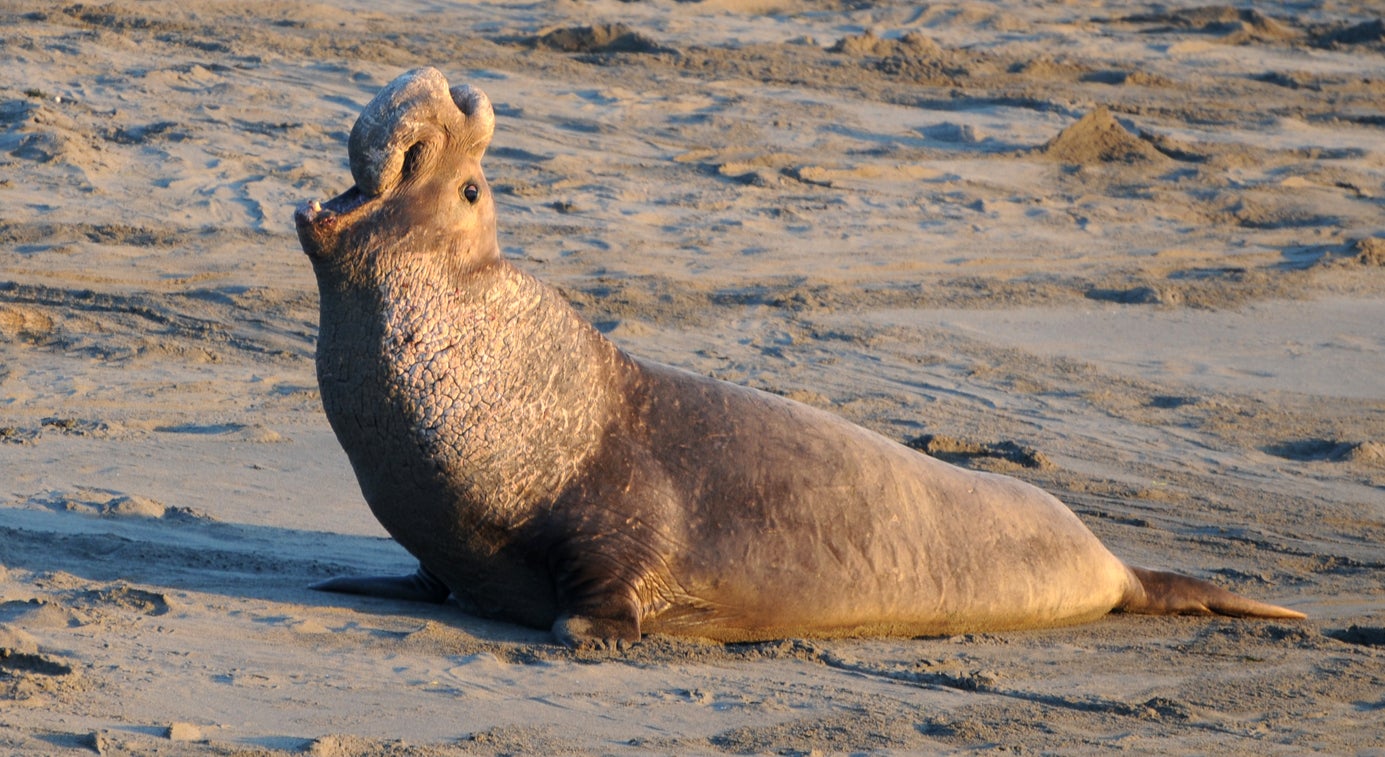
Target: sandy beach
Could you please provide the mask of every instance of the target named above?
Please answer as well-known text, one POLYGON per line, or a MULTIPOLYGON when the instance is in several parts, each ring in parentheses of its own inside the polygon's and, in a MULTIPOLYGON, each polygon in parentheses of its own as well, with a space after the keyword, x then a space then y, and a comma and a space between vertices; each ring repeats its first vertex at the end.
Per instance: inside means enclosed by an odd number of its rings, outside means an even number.
POLYGON ((69 4, 0 0, 0 458, 0 753, 21 755, 904 754, 952 752, 1385 755, 1385 21, 1379 3, 1326 0, 1217 6, 1101 0, 936 4, 802 0, 308 3, 202 0, 69 4), (1082 627, 943 638, 781 641, 735 645, 653 635, 621 655, 573 653, 542 632, 432 606, 311 592, 308 585, 338 574, 411 572, 415 563, 373 519, 322 411, 313 365, 318 320, 316 283, 293 230, 293 207, 349 187, 346 138, 361 107, 394 76, 422 64, 487 91, 498 119, 485 170, 496 196, 502 250, 518 266, 562 290, 604 334, 631 353, 813 404, 965 467, 1008 473, 1056 493, 1124 561, 1187 573, 1309 615, 1297 622, 1115 615, 1082 627))

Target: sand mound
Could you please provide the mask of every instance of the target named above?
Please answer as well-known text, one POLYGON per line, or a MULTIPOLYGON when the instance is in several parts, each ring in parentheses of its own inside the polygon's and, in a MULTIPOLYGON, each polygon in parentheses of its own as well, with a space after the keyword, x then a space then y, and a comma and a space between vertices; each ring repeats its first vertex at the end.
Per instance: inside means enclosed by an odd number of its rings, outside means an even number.
POLYGON ((16 157, 43 163, 58 162, 79 165, 91 162, 91 154, 95 149, 93 141, 74 120, 60 110, 53 102, 40 98, 43 93, 33 90, 28 100, 10 100, 0 103, 0 150, 16 157))
POLYGON ((925 453, 933 457, 960 465, 985 468, 992 467, 994 462, 1001 461, 1028 468, 1043 469, 1052 467, 1052 463, 1046 455, 1034 449, 1009 440, 983 443, 966 441, 942 435, 925 434, 906 441, 907 446, 925 453))
POLYGON ((1238 8, 1231 6, 1205 6, 1162 13, 1131 16, 1124 19, 1131 22, 1160 24, 1163 29, 1187 30, 1219 37, 1220 41, 1232 44, 1241 44, 1260 41, 1286 41, 1300 37, 1298 31, 1253 8, 1238 8))
POLYGON ((71 666, 50 656, 0 650, 0 694, 15 702, 59 694, 77 677, 71 666))
POLYGON ((1385 444, 1374 441, 1346 441, 1335 439, 1306 439, 1287 442, 1267 447, 1266 451, 1278 457, 1292 460, 1310 462, 1347 462, 1377 466, 1385 465, 1385 444))
POLYGON ((1368 237, 1357 240, 1351 248, 1356 252, 1356 259, 1360 264, 1370 266, 1385 266, 1385 238, 1377 237, 1368 237))
POLYGON ((649 53, 672 52, 645 35, 632 29, 623 23, 559 28, 542 34, 531 40, 534 46, 565 53, 649 53))
POLYGON ((1339 26, 1317 34, 1314 39, 1315 44, 1322 47, 1329 47, 1351 45, 1380 45, 1385 44, 1385 19, 1379 18, 1348 26, 1339 26))
POLYGON ((841 37, 828 52, 858 58, 863 67, 895 80, 908 81, 927 86, 954 86, 962 79, 991 69, 989 59, 983 54, 944 49, 922 32, 911 31, 898 38, 883 38, 869 31, 862 34, 841 37))
POLYGON ((942 54, 942 47, 922 32, 912 31, 897 39, 883 38, 868 30, 862 34, 842 36, 828 51, 854 56, 876 56, 883 57, 895 55, 934 56, 942 54))
POLYGON ((54 320, 40 310, 22 305, 0 305, 0 341, 14 341, 37 342, 48 336, 54 329, 54 320))
POLYGON ((1040 149, 1042 154, 1060 162, 1083 165, 1101 163, 1122 163, 1131 164, 1163 162, 1166 157, 1147 142, 1127 130, 1103 107, 1098 107, 1059 134, 1040 149))

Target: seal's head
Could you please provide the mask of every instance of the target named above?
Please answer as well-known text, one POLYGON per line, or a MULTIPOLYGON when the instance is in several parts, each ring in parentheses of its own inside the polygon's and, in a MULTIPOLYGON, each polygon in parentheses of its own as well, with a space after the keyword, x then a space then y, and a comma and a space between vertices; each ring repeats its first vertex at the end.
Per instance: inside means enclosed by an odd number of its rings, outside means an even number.
POLYGON ((449 89, 445 76, 433 68, 419 68, 401 75, 374 97, 353 126, 349 141, 350 168, 356 185, 330 201, 305 203, 296 210, 295 219, 300 242, 318 271, 363 271, 381 263, 380 258, 398 250, 424 251, 461 270, 477 268, 499 257, 495 236, 494 205, 479 163, 494 131, 494 113, 488 97, 479 90, 463 84, 449 89))

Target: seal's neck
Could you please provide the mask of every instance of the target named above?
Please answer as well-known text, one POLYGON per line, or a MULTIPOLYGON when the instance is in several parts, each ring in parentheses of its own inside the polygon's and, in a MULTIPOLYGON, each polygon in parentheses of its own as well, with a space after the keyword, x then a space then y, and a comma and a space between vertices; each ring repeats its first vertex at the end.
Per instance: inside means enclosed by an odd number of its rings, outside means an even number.
MULTIPOLYGON (((321 347, 318 368, 356 376, 347 384, 389 399, 383 423, 393 454, 422 455, 421 462, 446 479, 450 491, 476 491, 470 499, 489 508, 516 512, 557 496, 599 446, 613 414, 622 358, 617 350, 573 311, 560 294, 502 260, 459 279, 430 270, 394 267, 379 282, 369 331, 375 354, 369 365, 323 364, 321 347)), ((378 440, 342 440, 351 457, 378 455, 378 440)), ((338 398, 344 407, 359 406, 359 396, 338 398)), ((322 389, 330 418, 334 414, 325 381, 322 389)), ((376 467, 357 464, 358 473, 376 467)))

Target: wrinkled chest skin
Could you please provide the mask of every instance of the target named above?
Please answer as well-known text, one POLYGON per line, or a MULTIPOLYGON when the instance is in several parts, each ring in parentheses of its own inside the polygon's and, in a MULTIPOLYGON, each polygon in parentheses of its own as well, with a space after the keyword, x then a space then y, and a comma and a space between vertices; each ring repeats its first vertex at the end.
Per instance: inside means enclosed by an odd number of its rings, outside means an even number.
POLYGON ((353 188, 328 202, 304 205, 295 215, 300 241, 314 268, 321 298, 317 371, 324 408, 376 518, 423 566, 418 577, 331 581, 322 589, 439 600, 450 593, 475 611, 551 630, 566 644, 625 644, 649 630, 735 641, 793 636, 914 635, 1046 626, 1090 620, 1117 608, 1141 612, 1207 612, 1289 618, 1300 614, 1235 596, 1195 579, 1128 567, 1109 553, 1060 501, 1021 481, 951 467, 819 410, 779 397, 630 357, 605 340, 555 292, 502 259, 496 238, 495 205, 479 163, 495 127, 487 96, 465 85, 450 88, 440 72, 420 68, 395 79, 367 106, 350 133, 353 188))
POLYGON ((372 511, 391 535, 464 600, 483 612, 547 627, 556 615, 548 558, 554 527, 536 520, 536 512, 557 499, 599 447, 611 416, 609 383, 591 375, 598 364, 612 376, 618 353, 572 314, 556 294, 507 265, 496 265, 458 285, 428 266, 399 267, 386 273, 376 290, 352 293, 351 301, 324 305, 317 364, 324 409, 353 467, 372 511), (572 357, 586 354, 593 366, 572 357))

